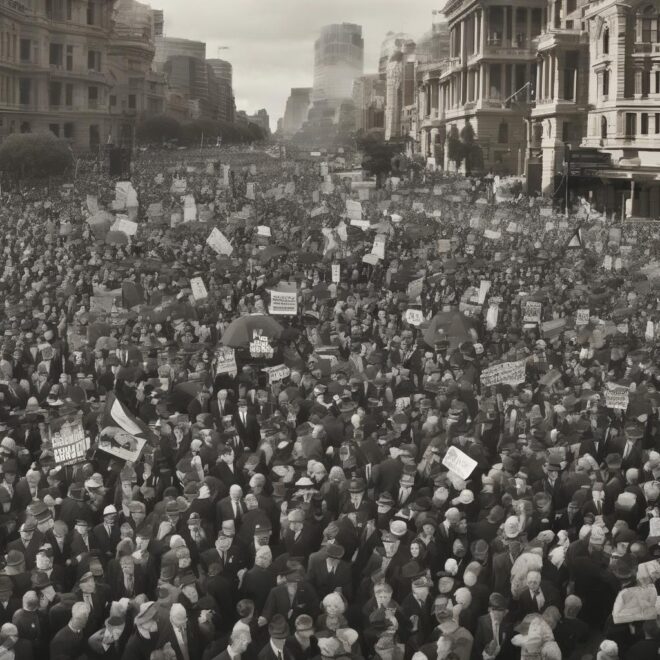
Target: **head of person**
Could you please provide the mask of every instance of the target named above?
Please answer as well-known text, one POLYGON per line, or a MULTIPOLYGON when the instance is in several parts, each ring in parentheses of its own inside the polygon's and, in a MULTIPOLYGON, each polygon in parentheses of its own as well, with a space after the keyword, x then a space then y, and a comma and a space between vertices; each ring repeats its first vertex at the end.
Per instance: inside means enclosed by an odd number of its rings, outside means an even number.
POLYGON ((83 630, 87 624, 90 613, 90 609, 86 602, 77 602, 72 606, 70 625, 77 630, 83 630))

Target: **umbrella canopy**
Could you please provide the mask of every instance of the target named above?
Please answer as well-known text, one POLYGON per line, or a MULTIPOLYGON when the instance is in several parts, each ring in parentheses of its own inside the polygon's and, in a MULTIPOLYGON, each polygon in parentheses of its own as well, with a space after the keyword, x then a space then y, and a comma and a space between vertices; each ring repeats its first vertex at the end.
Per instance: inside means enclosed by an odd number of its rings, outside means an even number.
POLYGON ((203 388, 204 384, 199 380, 195 381, 188 381, 180 383, 174 386, 172 393, 172 400, 176 411, 182 413, 187 412, 187 408, 190 403, 203 388))
POLYGON ((271 260, 287 254, 287 252, 283 247, 270 245, 260 252, 258 256, 259 260, 265 263, 271 260))
POLYGON ((100 350, 104 349, 109 350, 113 350, 117 348, 118 343, 116 338, 112 337, 103 336, 98 338, 95 345, 96 350, 100 350))
POLYGON ((129 241, 128 236, 124 232, 118 231, 109 231, 106 235, 105 240, 107 244, 124 245, 128 245, 129 241))
POLYGON ((470 331, 474 326, 474 322, 460 312, 455 311, 437 313, 431 320, 428 327, 423 333, 424 341, 431 347, 435 345, 436 341, 443 339, 449 339, 458 342, 466 341, 471 339, 470 331))
POLYGON ((272 317, 264 314, 253 314, 241 317, 232 321, 223 334, 221 341, 223 345, 235 348, 247 346, 253 338, 255 334, 260 334, 271 339, 278 339, 281 335, 284 327, 272 317))

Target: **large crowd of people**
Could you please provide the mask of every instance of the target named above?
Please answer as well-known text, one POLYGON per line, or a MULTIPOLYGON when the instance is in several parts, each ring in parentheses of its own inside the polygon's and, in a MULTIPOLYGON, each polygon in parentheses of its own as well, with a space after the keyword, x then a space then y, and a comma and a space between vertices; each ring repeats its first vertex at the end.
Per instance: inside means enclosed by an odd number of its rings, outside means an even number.
POLYGON ((219 149, 212 160, 191 152, 144 152, 133 165, 128 189, 92 168, 78 167, 74 183, 2 190, 0 289, 4 308, 0 314, 0 660, 332 660, 487 660, 657 660, 660 646, 660 383, 657 350, 660 233, 653 223, 620 223, 599 214, 584 200, 565 216, 544 201, 506 193, 502 182, 414 171, 377 187, 354 171, 349 154, 300 157, 219 149))

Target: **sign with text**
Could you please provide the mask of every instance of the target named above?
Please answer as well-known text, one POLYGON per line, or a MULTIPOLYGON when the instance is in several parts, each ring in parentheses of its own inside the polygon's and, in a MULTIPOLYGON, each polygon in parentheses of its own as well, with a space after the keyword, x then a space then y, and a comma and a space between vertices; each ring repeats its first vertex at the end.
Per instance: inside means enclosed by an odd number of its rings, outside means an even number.
POLYGON ((405 321, 411 325, 418 326, 424 321, 424 317, 422 311, 418 309, 408 309, 405 314, 405 321))
POLYGON ((542 304, 538 302, 530 301, 525 302, 523 322, 530 323, 539 323, 541 318, 542 308, 542 304))
POLYGON ((269 384, 275 383, 280 381, 288 377, 291 373, 289 368, 283 364, 272 367, 264 368, 263 371, 268 374, 269 380, 269 384))
POLYGON ((269 341, 268 337, 264 335, 255 333, 252 340, 249 345, 249 352, 252 357, 263 358, 272 358, 274 354, 274 350, 269 341))
POLYGON ((340 281, 341 272, 341 268, 340 264, 332 264, 332 282, 335 283, 339 283, 340 281))
POLYGON ((224 235, 218 228, 214 228, 207 239, 206 243, 216 252, 221 255, 231 255, 233 251, 233 247, 224 235))
POLYGON ((269 313, 275 315, 296 315, 298 311, 297 298, 297 291, 279 291, 271 290, 269 291, 271 299, 270 302, 269 313))
POLYGON ((576 325, 581 326, 589 324, 590 318, 590 309, 586 308, 582 308, 577 310, 576 317, 576 325))
POLYGON ((86 439, 82 421, 82 413, 79 413, 71 417, 63 417, 52 420, 49 425, 50 437, 55 463, 60 466, 73 465, 84 462, 89 446, 89 441, 86 439))
POLYGON ((482 386, 490 386, 500 384, 516 385, 524 382, 526 369, 526 359, 513 362, 506 362, 495 365, 484 370, 481 374, 480 378, 482 386))
POLYGON ((234 349, 229 347, 219 347, 215 353, 215 371, 216 375, 228 373, 234 377, 237 373, 237 366, 234 349))
POLYGON ((200 277, 195 277, 190 279, 190 283, 192 291, 193 296, 196 301, 204 299, 208 297, 208 292, 204 283, 203 279, 200 277))
POLYGON ((380 259, 385 259, 385 255, 386 237, 383 235, 377 235, 374 240, 372 248, 371 253, 375 255, 380 259))
POLYGON ((617 388, 610 390, 605 390, 605 399, 606 407, 612 409, 626 411, 629 404, 629 391, 625 388, 617 388))
POLYGON ((477 462, 455 446, 450 446, 442 461, 443 465, 456 474, 463 480, 467 480, 476 467, 477 466, 477 462))

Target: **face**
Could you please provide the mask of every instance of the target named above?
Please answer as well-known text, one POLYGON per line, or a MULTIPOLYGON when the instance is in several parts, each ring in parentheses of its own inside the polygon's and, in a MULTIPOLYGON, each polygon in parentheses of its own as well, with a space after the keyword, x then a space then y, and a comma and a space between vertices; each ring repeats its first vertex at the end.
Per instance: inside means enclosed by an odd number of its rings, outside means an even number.
POLYGON ((412 543, 410 547, 410 552, 411 556, 413 559, 419 557, 421 553, 421 551, 420 547, 418 543, 412 543))
POLYGON ((385 590, 379 590, 375 595, 376 600, 378 607, 384 608, 388 607, 391 601, 392 594, 385 590))
POLYGON ((527 586, 532 590, 537 590, 540 586, 541 580, 541 576, 535 572, 530 572, 527 577, 527 586))

